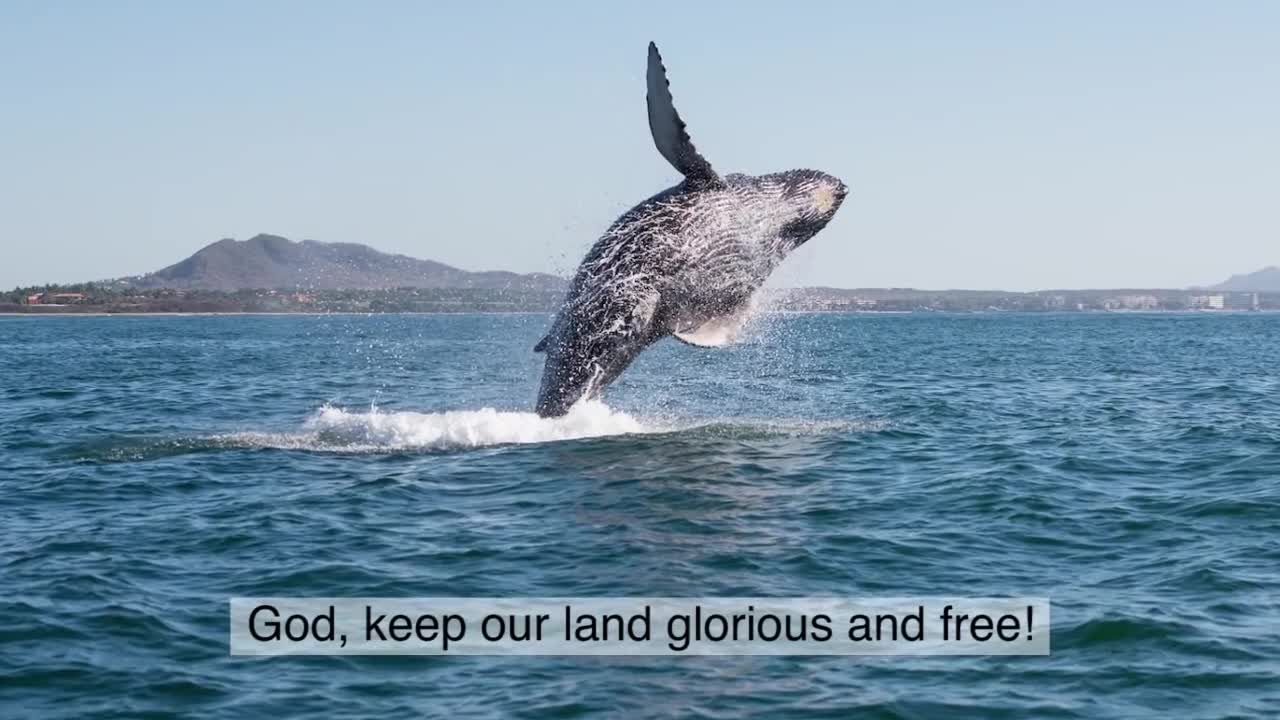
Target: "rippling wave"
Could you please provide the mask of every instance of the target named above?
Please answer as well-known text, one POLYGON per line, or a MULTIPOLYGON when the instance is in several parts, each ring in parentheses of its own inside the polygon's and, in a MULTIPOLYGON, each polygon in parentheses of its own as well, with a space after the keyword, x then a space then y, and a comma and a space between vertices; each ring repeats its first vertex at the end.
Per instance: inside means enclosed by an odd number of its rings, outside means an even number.
POLYGON ((542 316, 391 316, 0 319, 4 531, 0 540, 0 708, 22 717, 569 717, 1196 718, 1280 716, 1280 643, 1273 627, 1280 611, 1280 315, 768 316, 766 331, 714 352, 663 342, 644 354, 600 402, 548 421, 530 413, 540 368, 531 347, 546 329, 542 316), (1052 656, 1045 658, 310 658, 244 659, 227 655, 227 598, 252 595, 311 596, 991 596, 1048 596, 1053 603, 1052 656))

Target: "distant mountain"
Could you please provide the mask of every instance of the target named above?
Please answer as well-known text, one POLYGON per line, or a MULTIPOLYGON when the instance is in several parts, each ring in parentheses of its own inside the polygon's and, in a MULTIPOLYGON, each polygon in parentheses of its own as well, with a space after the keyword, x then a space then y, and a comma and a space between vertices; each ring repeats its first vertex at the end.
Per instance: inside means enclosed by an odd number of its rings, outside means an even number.
POLYGON ((1251 273, 1234 275, 1227 280, 1211 288, 1216 290, 1244 292, 1248 291, 1261 292, 1280 292, 1280 267, 1272 266, 1251 273))
POLYGON ((217 290, 302 288, 319 290, 358 289, 364 290, 403 287, 428 288, 466 288, 508 290, 562 290, 568 285, 564 279, 543 273, 526 274, 498 271, 470 272, 437 262, 384 253, 361 244, 320 242, 311 240, 296 242, 277 236, 261 234, 245 241, 224 239, 209 245, 182 261, 152 273, 123 279, 136 287, 217 290))

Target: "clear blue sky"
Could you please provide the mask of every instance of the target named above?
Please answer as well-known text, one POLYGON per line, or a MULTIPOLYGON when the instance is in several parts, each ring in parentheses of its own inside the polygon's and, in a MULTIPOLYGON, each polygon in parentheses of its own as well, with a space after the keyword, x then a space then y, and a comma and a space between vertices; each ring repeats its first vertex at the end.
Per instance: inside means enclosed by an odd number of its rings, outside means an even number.
POLYGON ((834 222, 780 270, 782 284, 996 288, 1185 286, 1280 262, 1280 2, 575 2, 75 2, 4 0, 0 16, 0 286, 109 277, 159 269, 220 238, 268 232, 296 239, 351 241, 473 269, 568 272, 617 213, 679 179, 650 144, 644 111, 644 47, 653 38, 665 54, 676 101, 698 146, 722 174, 815 167, 843 177, 853 192, 834 222))

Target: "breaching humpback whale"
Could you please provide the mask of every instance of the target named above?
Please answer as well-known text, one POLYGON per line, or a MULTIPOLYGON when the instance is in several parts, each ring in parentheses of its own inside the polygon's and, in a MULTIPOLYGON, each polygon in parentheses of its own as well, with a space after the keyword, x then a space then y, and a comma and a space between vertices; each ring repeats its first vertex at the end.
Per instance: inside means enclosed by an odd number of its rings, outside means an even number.
POLYGON ((669 335, 694 346, 717 346, 728 342, 746 319, 752 297, 787 254, 819 232, 832 218, 846 196, 847 187, 835 177, 813 170, 794 170, 757 176, 738 174, 718 175, 696 150, 674 105, 665 68, 655 44, 649 43, 647 73, 647 105, 650 130, 658 152, 684 176, 684 181, 640 203, 616 220, 590 250, 575 274, 566 298, 549 332, 533 349, 545 353, 545 365, 535 409, 541 417, 562 416, 580 399, 595 397, 622 372, 643 349, 669 335))

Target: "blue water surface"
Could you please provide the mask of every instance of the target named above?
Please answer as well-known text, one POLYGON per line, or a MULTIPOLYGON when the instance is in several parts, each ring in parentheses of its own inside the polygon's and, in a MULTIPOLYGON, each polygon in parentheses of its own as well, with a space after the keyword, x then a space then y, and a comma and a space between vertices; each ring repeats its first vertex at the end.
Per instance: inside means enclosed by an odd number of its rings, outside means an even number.
POLYGON ((541 366, 531 349, 549 324, 546 315, 0 318, 0 716, 31 718, 477 717, 1256 718, 1280 716, 1280 316, 1261 314, 911 315, 768 315, 737 346, 710 351, 665 341, 642 356, 599 404, 552 423, 530 415, 541 366), (1052 653, 1049 657, 700 657, 600 658, 366 657, 247 658, 228 655, 228 598, 245 596, 820 596, 1048 596, 1053 604, 1052 653))

